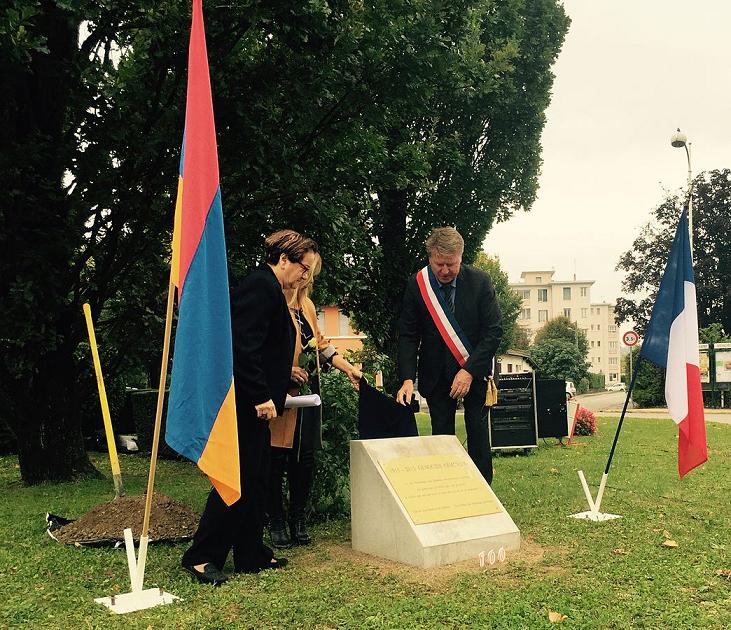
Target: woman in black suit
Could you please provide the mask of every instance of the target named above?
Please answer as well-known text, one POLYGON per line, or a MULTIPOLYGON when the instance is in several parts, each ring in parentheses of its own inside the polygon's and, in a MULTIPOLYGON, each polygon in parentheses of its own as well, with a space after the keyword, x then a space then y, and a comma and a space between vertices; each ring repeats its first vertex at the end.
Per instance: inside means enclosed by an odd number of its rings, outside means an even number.
POLYGON ((253 271, 233 290, 231 300, 232 320, 233 364, 238 433, 242 496, 236 503, 227 507, 215 489, 211 491, 192 545, 183 556, 182 566, 201 582, 218 585, 227 579, 222 570, 228 554, 233 548, 234 572, 256 573, 264 569, 278 568, 287 564, 286 558, 274 558, 272 550, 263 544, 263 529, 270 464, 270 438, 269 421, 282 413, 289 384, 295 343, 293 325, 282 290, 292 288, 310 272, 318 249, 314 241, 291 230, 282 230, 266 238, 266 263, 253 271))

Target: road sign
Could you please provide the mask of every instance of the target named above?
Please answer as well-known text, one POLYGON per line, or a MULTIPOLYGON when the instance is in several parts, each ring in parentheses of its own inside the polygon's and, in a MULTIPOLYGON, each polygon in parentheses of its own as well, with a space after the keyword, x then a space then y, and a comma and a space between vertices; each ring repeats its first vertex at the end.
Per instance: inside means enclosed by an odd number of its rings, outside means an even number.
POLYGON ((634 331, 630 330, 623 334, 623 343, 627 346, 633 346, 637 344, 639 340, 639 335, 634 331))

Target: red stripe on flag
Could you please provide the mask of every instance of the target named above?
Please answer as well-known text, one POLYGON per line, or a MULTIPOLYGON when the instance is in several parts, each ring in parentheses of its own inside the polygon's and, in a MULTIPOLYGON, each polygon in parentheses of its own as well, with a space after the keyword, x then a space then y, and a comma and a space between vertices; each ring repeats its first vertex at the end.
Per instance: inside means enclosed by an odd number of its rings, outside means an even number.
POLYGON ((433 320, 448 348, 458 362, 462 368, 466 362, 464 358, 452 340, 449 334, 443 324, 438 314, 426 289, 425 282, 421 273, 416 274, 417 285, 419 286, 420 292, 433 320))
POLYGON ((691 470, 707 461, 708 457, 702 392, 699 366, 686 363, 686 374, 688 390, 688 415, 679 423, 678 446, 678 470, 681 478, 691 470))
POLYGON ((190 41, 185 130, 185 145, 183 165, 183 188, 179 285, 181 292, 193 256, 198 247, 205 225, 208 212, 219 184, 219 177, 215 129, 202 8, 202 0, 194 0, 190 41))

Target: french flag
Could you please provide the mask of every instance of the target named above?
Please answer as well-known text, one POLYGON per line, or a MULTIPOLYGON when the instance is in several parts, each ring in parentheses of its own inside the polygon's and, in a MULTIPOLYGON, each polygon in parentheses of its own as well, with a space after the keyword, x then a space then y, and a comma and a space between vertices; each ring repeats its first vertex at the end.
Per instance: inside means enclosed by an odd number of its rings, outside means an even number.
POLYGON ((687 214, 685 209, 681 215, 661 284, 641 350, 640 355, 666 370, 665 394, 669 412, 679 429, 678 444, 678 469, 681 478, 691 470, 707 461, 707 446, 699 364, 698 333, 696 294, 690 246, 687 214))

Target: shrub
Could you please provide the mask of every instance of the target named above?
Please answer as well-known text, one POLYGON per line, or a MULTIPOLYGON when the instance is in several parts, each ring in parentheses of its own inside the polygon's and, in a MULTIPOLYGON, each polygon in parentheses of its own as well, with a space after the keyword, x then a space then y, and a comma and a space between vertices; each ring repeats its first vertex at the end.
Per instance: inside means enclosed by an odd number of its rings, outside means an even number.
POLYGON ((604 390, 605 386, 605 374, 589 373, 589 385, 590 389, 595 390, 604 390))
POLYGON ((311 498, 312 510, 317 518, 341 517, 349 515, 350 502, 349 485, 349 442, 358 437, 358 393, 347 378, 339 371, 334 370, 321 373, 321 393, 323 404, 323 449, 315 454, 315 470, 311 498))
POLYGON ((362 350, 352 350, 347 352, 345 357, 351 364, 361 364, 363 373, 374 374, 379 371, 383 373, 384 385, 387 390, 398 389, 401 384, 397 379, 396 366, 394 360, 386 354, 378 352, 373 346, 371 341, 367 339, 364 344, 362 350))
POLYGON ((595 434, 597 429, 597 422, 594 413, 583 407, 579 407, 576 414, 574 431, 574 435, 581 436, 590 436, 595 434))

